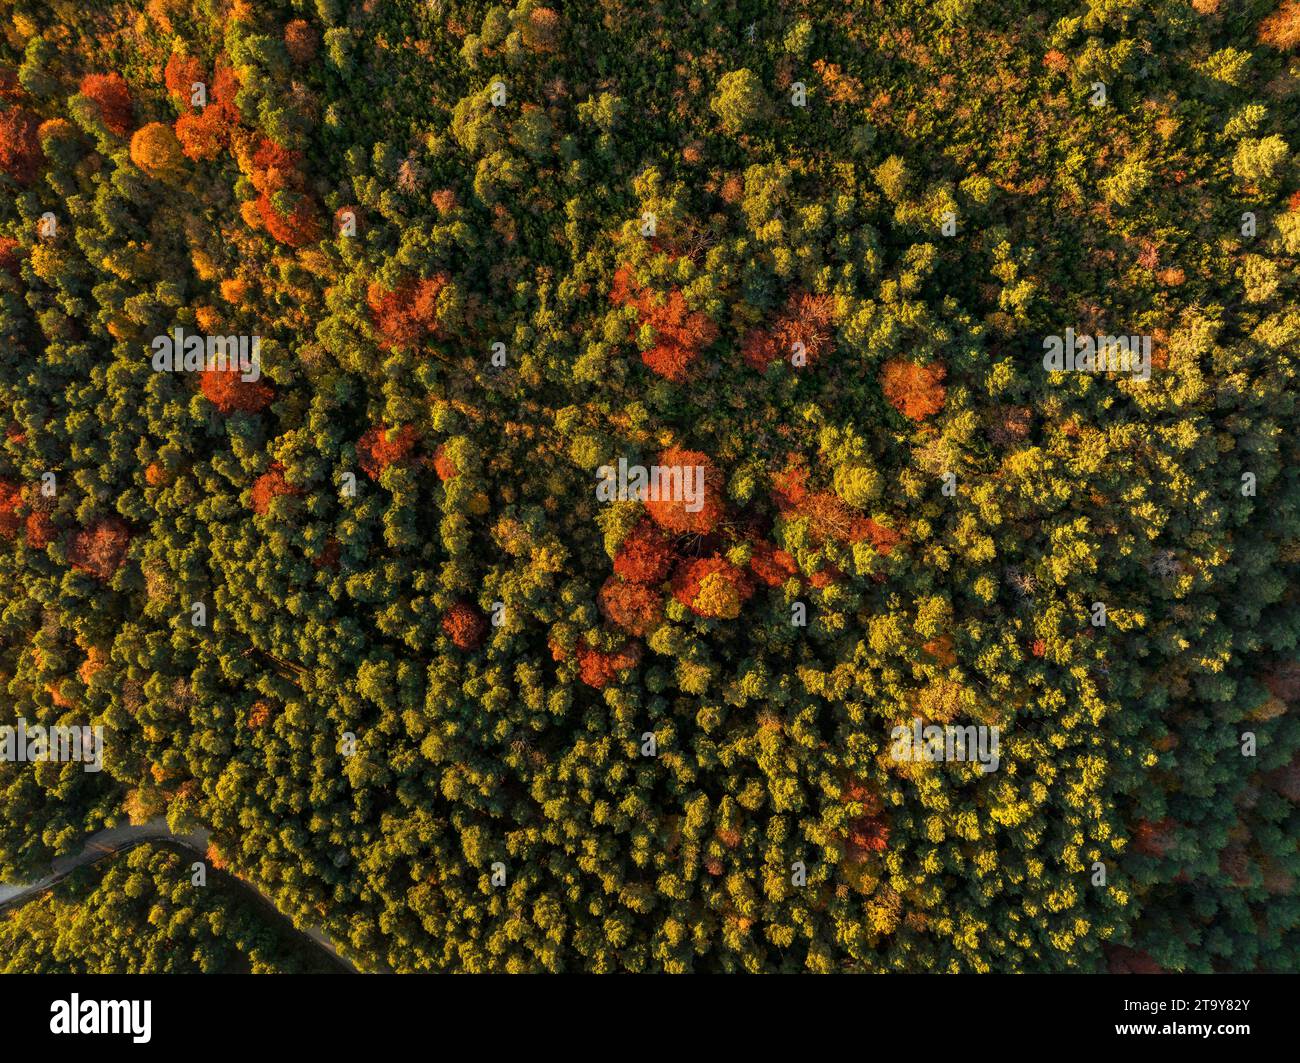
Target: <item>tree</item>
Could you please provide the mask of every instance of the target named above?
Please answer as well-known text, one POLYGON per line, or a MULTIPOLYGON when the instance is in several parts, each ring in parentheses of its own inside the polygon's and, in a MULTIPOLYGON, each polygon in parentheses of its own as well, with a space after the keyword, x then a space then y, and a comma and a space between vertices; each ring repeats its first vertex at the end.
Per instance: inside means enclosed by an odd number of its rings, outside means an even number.
POLYGON ((180 171, 182 163, 181 147, 171 127, 163 122, 150 122, 133 133, 130 145, 130 156, 133 163, 150 176, 163 180, 173 179, 180 171))
POLYGON ((40 169, 42 160, 38 133, 39 121, 34 114, 22 107, 12 105, 0 111, 0 169, 21 184, 29 184, 34 181, 40 169))
POLYGON ((113 132, 125 138, 131 131, 134 119, 132 101, 128 86, 120 74, 114 72, 104 75, 90 74, 82 80, 79 91, 98 106, 103 122, 113 132))
POLYGON ((737 134, 752 126, 768 112, 769 107, 760 79, 749 69, 743 68, 725 74, 720 78, 710 106, 724 131, 731 134, 737 134))

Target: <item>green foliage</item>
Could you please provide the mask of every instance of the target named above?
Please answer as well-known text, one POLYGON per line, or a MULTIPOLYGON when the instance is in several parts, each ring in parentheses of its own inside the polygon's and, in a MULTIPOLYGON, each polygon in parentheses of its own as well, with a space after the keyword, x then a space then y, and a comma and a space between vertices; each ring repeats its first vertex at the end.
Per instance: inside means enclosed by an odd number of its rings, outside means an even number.
MULTIPOLYGON (((7 2, 0 52, 0 401, 0 720, 103 726, 105 768, 0 762, 0 878, 34 878, 94 830, 140 814, 203 823, 234 870, 304 926, 319 923, 367 969, 406 971, 1097 971, 1131 956, 1174 970, 1293 970, 1299 962, 1300 365, 1295 52, 1259 41, 1260 4, 905 2, 840 9, 581 2, 172 4, 7 2), (117 71, 130 87, 135 128, 166 122, 187 154, 165 183, 141 169, 78 88, 86 74, 117 71), (707 505, 697 512, 595 497, 601 465, 653 465, 668 451, 709 466, 707 505), (153 337, 185 334, 261 336, 260 381, 152 370, 153 337), (1000 729, 1000 764, 899 762, 890 735, 915 720, 1000 729), (1044 370, 1045 336, 1149 337, 1151 376, 1044 370), (202 113, 168 91, 164 71, 178 50, 195 60, 213 103, 202 113)), ((139 851, 8 916, 2 955, 18 969, 284 968, 286 954, 156 854, 139 851)))

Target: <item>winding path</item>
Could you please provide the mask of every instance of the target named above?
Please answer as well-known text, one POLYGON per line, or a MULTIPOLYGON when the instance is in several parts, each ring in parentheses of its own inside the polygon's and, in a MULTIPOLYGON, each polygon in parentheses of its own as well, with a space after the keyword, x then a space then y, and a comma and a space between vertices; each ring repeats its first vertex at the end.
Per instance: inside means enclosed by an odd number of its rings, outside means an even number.
MULTIPOLYGON (((32 897, 49 889, 75 870, 147 842, 158 841, 180 846, 206 859, 210 834, 205 828, 199 828, 187 834, 178 834, 172 831, 162 816, 141 825, 122 825, 102 830, 88 837, 82 849, 77 853, 57 857, 52 861, 49 874, 32 883, 0 883, 0 911, 20 905, 32 897)), ((351 973, 360 973, 353 963, 338 951, 334 944, 318 927, 300 928, 293 926, 294 931, 307 937, 333 957, 351 973)), ((237 877, 237 882, 256 893, 270 908, 292 925, 292 920, 283 914, 269 897, 253 883, 237 877)))

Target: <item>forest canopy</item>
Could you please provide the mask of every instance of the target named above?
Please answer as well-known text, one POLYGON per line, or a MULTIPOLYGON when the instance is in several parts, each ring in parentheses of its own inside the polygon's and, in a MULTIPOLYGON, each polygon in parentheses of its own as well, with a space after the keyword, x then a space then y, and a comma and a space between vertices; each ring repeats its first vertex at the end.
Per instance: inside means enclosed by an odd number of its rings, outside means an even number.
MULTIPOLYGON (((102 728, 104 766, 0 758, 0 881, 33 881, 103 827, 155 818, 212 832, 208 860, 255 886, 298 926, 318 926, 362 971, 845 972, 1277 971, 1300 966, 1300 380, 1300 0, 940 0, 648 3, 576 0, 0 0, 0 724, 102 728), (977 733, 979 757, 945 755, 977 733)), ((287 970, 309 961, 169 849, 137 848, 0 918, 0 967, 10 970, 287 970)))

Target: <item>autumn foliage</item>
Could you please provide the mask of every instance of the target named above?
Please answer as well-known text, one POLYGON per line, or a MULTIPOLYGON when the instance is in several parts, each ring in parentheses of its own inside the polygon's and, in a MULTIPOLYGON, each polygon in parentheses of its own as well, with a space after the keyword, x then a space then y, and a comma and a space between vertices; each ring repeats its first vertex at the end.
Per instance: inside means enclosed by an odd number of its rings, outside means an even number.
POLYGON ((783 311, 774 324, 769 329, 753 329, 746 333, 741 345, 742 358, 749 367, 762 371, 777 361, 785 360, 797 368, 814 365, 833 348, 835 306, 833 297, 796 293, 790 297, 783 311), (802 355, 802 365, 795 361, 797 355, 802 355))
POLYGON ((160 122, 152 122, 142 127, 131 137, 130 156, 133 163, 150 176, 164 178, 174 175, 178 170, 183 156, 181 147, 170 125, 160 122))
POLYGON ((104 75, 96 74, 87 75, 81 82, 79 92, 98 106, 101 117, 106 127, 119 136, 126 136, 131 130, 133 123, 133 113, 132 98, 128 86, 120 74, 115 72, 104 75))
POLYGON ((703 495, 692 504, 682 499, 662 498, 655 500, 646 500, 645 505, 650 518, 664 530, 674 533, 708 534, 716 527, 724 511, 723 499, 725 488, 723 477, 705 453, 673 447, 661 452, 655 460, 660 467, 674 467, 681 469, 698 466, 704 468, 704 483, 698 486, 703 495))
POLYGON ((585 640, 579 640, 575 653, 582 682, 596 689, 602 689, 617 677, 618 673, 636 667, 640 660, 642 653, 640 644, 631 639, 614 652, 607 652, 591 647, 585 640))
POLYGON ((1300 0, 1286 0, 1275 12, 1260 23, 1258 30, 1258 40, 1280 50, 1291 50, 1300 46, 1300 0))
POLYGON ((74 568, 87 573, 101 581, 107 581, 118 569, 125 557, 130 540, 130 533, 125 523, 117 517, 108 517, 97 521, 88 527, 77 530, 72 536, 68 548, 68 560, 74 568))
POLYGON ((200 388, 203 395, 216 406, 220 412, 227 415, 238 412, 255 413, 265 409, 275 397, 271 386, 264 380, 244 381, 238 368, 226 371, 206 371, 200 374, 200 388))
POLYGON ((419 438, 417 430, 410 425, 390 429, 382 425, 370 427, 362 436, 357 445, 358 460, 364 472, 372 479, 377 480, 384 469, 395 462, 403 461, 412 454, 419 438))
POLYGON ((718 327, 706 314, 688 309, 683 293, 676 287, 663 296, 637 285, 629 268, 621 267, 616 271, 610 298, 617 305, 631 305, 637 308, 640 326, 649 325, 654 333, 654 345, 641 352, 642 361, 656 374, 676 383, 688 380, 688 371, 703 349, 718 337, 718 327))
POLYGON ((267 231, 278 241, 292 247, 301 247, 320 239, 323 230, 319 208, 308 190, 306 178, 301 168, 303 157, 301 152, 289 150, 266 137, 261 137, 250 161, 249 179, 259 194, 255 202, 255 209, 267 231))
POLYGON ((663 620, 663 602, 661 593, 651 586, 624 580, 616 576, 611 576, 602 587, 599 597, 601 608, 607 618, 615 624, 631 634, 642 636, 653 630, 663 620))
POLYGON ((846 804, 856 806, 858 811, 849 818, 844 838, 847 854, 852 860, 860 860, 874 853, 883 852, 888 846, 890 829, 883 813, 883 806, 878 796, 862 780, 852 779, 846 787, 843 799, 846 804))
POLYGON ((11 106, 0 112, 0 169, 21 184, 29 184, 35 179, 42 163, 42 155, 38 133, 40 123, 37 117, 22 107, 11 106))
POLYGON ((673 553, 670 541, 651 520, 643 519, 629 531, 621 543, 614 559, 614 572, 627 581, 647 583, 661 583, 667 576, 673 562, 673 553))
POLYGON ((302 491, 291 486, 285 479, 283 466, 278 462, 272 464, 266 472, 257 478, 251 490, 251 499, 254 512, 260 515, 265 514, 274 498, 284 496, 301 495, 302 491))
POLYGON ((738 568, 721 556, 714 555, 685 562, 678 569, 673 579, 673 593, 675 598, 698 615, 716 619, 734 619, 739 616, 742 606, 753 593, 754 585, 746 572, 738 568))
POLYGON ((433 466, 436 474, 441 481, 445 482, 458 476, 459 471, 446 452, 445 446, 439 445, 435 452, 433 459, 433 466))
POLYGON ((22 494, 20 485, 10 480, 0 480, 0 537, 11 540, 15 538, 22 523, 22 494))
POLYGON ((886 399, 902 414, 912 420, 921 420, 938 412, 943 407, 946 392, 941 382, 945 376, 945 368, 938 363, 922 366, 908 360, 894 359, 884 365, 881 375, 881 386, 886 399))
POLYGON ((367 299, 375 326, 385 347, 413 347, 438 330, 437 298, 449 279, 444 273, 428 278, 406 278, 391 292, 375 281, 368 288, 367 299))
POLYGON ((459 649, 470 651, 478 648, 482 643, 488 629, 487 621, 475 608, 465 602, 458 602, 450 608, 442 618, 442 629, 459 649))

